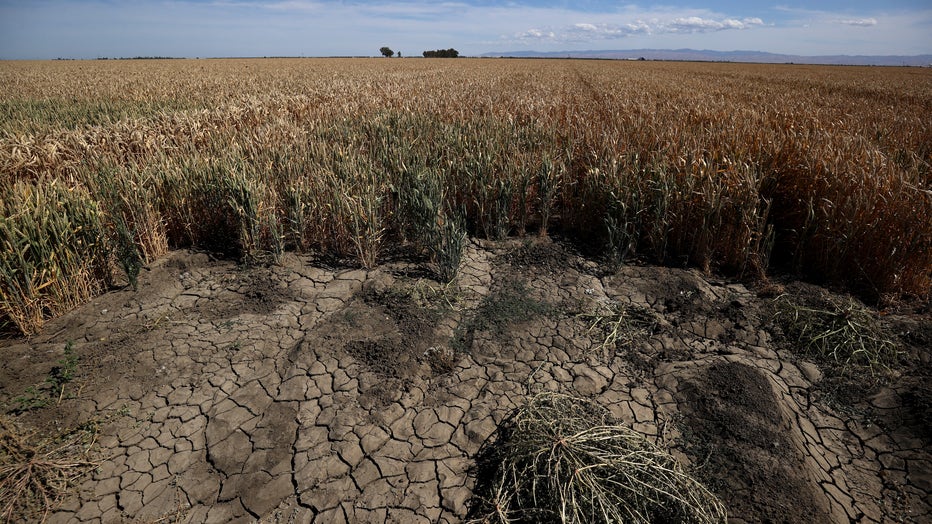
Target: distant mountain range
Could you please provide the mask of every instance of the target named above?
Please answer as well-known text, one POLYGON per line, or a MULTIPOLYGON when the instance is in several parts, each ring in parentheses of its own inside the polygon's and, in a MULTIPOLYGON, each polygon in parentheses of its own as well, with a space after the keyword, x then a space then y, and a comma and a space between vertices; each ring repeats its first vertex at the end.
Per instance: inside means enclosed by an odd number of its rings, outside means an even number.
POLYGON ((560 58, 614 59, 623 60, 636 60, 641 58, 649 60, 696 61, 732 62, 814 64, 841 65, 908 66, 932 66, 932 54, 906 56, 890 55, 881 56, 865 55, 843 55, 809 56, 777 54, 757 51, 722 51, 683 49, 670 50, 660 49, 635 49, 633 50, 602 50, 543 52, 532 51, 498 52, 487 53, 481 56, 488 57, 560 58))

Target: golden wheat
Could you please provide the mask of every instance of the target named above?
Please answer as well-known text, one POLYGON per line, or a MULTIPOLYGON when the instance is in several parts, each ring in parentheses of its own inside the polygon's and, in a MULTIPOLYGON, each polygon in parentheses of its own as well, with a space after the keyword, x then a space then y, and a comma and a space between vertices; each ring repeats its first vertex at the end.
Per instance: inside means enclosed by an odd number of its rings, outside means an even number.
MULTIPOLYGON (((764 273, 770 260, 807 276, 843 284, 871 300, 930 295, 932 246, 932 72, 922 69, 586 61, 480 60, 259 59, 253 60, 0 62, 0 190, 4 196, 0 228, 0 315, 26 333, 39 329, 44 317, 57 314, 118 280, 113 253, 150 260, 172 247, 195 245, 245 257, 273 255, 287 248, 330 251, 368 266, 378 263, 386 238, 403 238, 411 226, 399 182, 406 172, 427 173, 436 180, 434 221, 456 220, 472 234, 493 237, 557 229, 603 242, 614 258, 640 252, 662 262, 687 262, 711 271, 764 273), (63 239, 94 232, 78 253, 63 239), (39 213, 36 206, 64 191, 69 197, 39 213), (60 235, 42 232, 45 222, 63 229, 60 235)), ((420 242, 442 242, 438 235, 420 235, 420 242)), ((440 246, 415 245, 438 257, 440 246)))

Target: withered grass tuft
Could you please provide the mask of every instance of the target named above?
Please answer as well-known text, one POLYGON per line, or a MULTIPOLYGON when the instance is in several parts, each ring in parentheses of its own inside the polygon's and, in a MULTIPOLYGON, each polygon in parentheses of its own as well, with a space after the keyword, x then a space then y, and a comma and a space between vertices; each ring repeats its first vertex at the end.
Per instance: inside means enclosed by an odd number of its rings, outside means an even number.
POLYGON ((49 515, 61 502, 79 478, 93 470, 98 465, 87 456, 96 441, 97 427, 93 423, 82 426, 51 437, 40 438, 34 433, 25 433, 8 418, 0 415, 0 518, 7 522, 20 521, 45 521, 49 515))
POLYGON ((853 372, 859 367, 866 367, 873 373, 887 370, 897 362, 899 350, 893 339, 885 334, 873 312, 852 298, 812 297, 803 300, 785 295, 775 298, 776 318, 784 333, 804 354, 840 365, 843 372, 853 372))
POLYGON ((480 451, 478 462, 476 498, 471 509, 474 522, 493 523, 553 522, 570 523, 606 523, 625 522, 638 523, 669 522, 722 523, 726 521, 726 509, 713 494, 686 473, 671 456, 632 430, 615 422, 607 410, 589 401, 553 393, 542 393, 530 399, 526 405, 518 409, 501 425, 495 438, 480 451))

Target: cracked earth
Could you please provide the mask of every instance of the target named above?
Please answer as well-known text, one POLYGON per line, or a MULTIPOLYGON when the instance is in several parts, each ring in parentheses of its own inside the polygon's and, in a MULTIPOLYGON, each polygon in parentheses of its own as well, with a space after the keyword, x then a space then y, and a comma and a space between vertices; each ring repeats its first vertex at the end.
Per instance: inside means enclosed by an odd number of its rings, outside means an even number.
MULTIPOLYGON (((325 267, 293 254, 271 268, 244 268, 194 252, 176 252, 142 273, 138 292, 118 289, 47 325, 41 336, 1 341, 0 401, 10 408, 15 397, 48 375, 69 340, 78 359, 76 376, 59 403, 17 415, 18 422, 46 431, 98 420, 97 466, 49 519, 53 522, 460 522, 467 519, 475 482, 474 457, 507 414, 536 392, 553 391, 594 399, 631 427, 668 449, 724 500, 733 522, 927 522, 932 520, 932 436, 930 411, 928 314, 885 318, 884 323, 907 350, 909 364, 864 387, 852 377, 840 379, 792 351, 771 328, 771 299, 761 298, 742 284, 714 279, 693 270, 631 266, 610 273, 561 243, 512 241, 469 245, 457 284, 440 290, 415 264, 396 262, 371 271, 325 267)), ((811 294, 811 286, 788 287, 788 293, 811 294)))

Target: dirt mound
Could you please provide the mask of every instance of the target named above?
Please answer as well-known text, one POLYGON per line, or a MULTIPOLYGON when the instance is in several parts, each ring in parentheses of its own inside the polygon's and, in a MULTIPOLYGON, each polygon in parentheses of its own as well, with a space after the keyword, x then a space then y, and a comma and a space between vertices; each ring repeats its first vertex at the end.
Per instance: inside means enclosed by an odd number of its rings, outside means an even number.
POLYGON ((694 463, 702 464, 701 472, 715 492, 730 503, 730 512, 749 521, 768 522, 830 522, 829 505, 815 480, 818 465, 809 461, 803 451, 803 437, 794 427, 793 420, 763 370, 738 362, 723 362, 706 367, 694 378, 684 383, 678 392, 687 449, 694 463))
POLYGON ((771 328, 771 299, 761 298, 742 284, 710 278, 694 270, 629 266, 611 272, 560 243, 510 241, 469 245, 456 283, 442 287, 400 263, 370 271, 315 265, 313 259, 289 255, 271 268, 248 268, 193 252, 177 252, 140 274, 138 291, 114 290, 54 322, 38 337, 1 341, 0 400, 18 423, 47 431, 90 422, 98 430, 94 448, 99 465, 53 515, 54 522, 183 520, 187 521, 458 522, 465 518, 475 489, 475 456, 510 411, 541 391, 568 394, 604 406, 616 420, 677 457, 723 498, 733 521, 838 522, 923 521, 932 518, 932 456, 929 451, 928 349, 921 346, 929 321, 923 314, 877 316, 878 323, 903 351, 900 360, 882 376, 858 383, 869 371, 841 370, 808 359, 771 328), (856 396, 828 395, 843 386, 862 393, 856 396))

